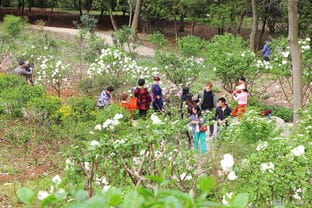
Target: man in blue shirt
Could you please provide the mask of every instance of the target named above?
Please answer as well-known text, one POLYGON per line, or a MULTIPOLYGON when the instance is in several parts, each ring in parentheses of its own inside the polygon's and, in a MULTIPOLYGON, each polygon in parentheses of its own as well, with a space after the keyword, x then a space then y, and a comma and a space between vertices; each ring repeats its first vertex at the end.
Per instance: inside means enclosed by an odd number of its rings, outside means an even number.
POLYGON ((269 61, 270 51, 270 46, 269 48, 270 42, 271 41, 266 41, 264 46, 262 50, 264 61, 269 61))
POLYGON ((163 111, 163 105, 162 90, 159 85, 160 77, 156 76, 152 79, 154 80, 154 84, 152 86, 152 101, 153 107, 155 111, 163 111))
POLYGON ((114 90, 115 89, 111 86, 110 86, 105 90, 103 90, 97 102, 97 106, 101 109, 104 108, 105 105, 111 104, 111 100, 112 100, 111 94, 114 90))

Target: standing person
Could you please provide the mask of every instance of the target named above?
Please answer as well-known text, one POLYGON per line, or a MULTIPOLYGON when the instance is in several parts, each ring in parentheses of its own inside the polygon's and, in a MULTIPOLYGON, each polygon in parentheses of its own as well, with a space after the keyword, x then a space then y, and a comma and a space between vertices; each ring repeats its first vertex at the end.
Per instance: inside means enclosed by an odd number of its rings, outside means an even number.
POLYGON ((234 99, 235 100, 236 100, 238 104, 237 105, 234 109, 231 116, 241 118, 242 116, 246 111, 247 104, 248 100, 248 94, 247 89, 242 89, 240 93, 236 94, 233 93, 232 95, 234 99))
MULTIPOLYGON (((199 104, 204 115, 205 114, 213 111, 217 104, 217 100, 215 95, 212 91, 213 84, 211 82, 207 82, 204 87, 204 89, 198 96, 199 100, 199 104)), ((209 136, 212 137, 214 133, 214 125, 212 124, 210 125, 209 126, 209 136)))
POLYGON ((269 61, 270 51, 270 47, 269 46, 271 42, 268 40, 265 42, 264 48, 263 46, 262 52, 264 60, 265 61, 269 61))
POLYGON ((25 65, 27 64, 22 60, 21 59, 18 63, 18 66, 14 69, 14 73, 15 73, 24 77, 25 77, 26 81, 28 84, 33 83, 32 77, 33 71, 33 67, 30 66, 30 64, 25 65))
POLYGON ((134 95, 137 99, 137 103, 139 111, 139 114, 141 118, 146 117, 147 112, 150 107, 151 99, 151 97, 149 93, 147 88, 144 87, 145 83, 145 80, 143 79, 139 79, 138 82, 138 87, 134 91, 134 95))
POLYGON ((241 90, 246 89, 247 89, 247 86, 246 79, 242 76, 238 78, 238 81, 234 91, 232 92, 235 94, 237 94, 241 92, 241 90))
POLYGON ((231 115, 231 109, 226 103, 226 99, 222 97, 218 99, 218 107, 216 108, 215 119, 217 122, 218 129, 217 132, 218 134, 220 131, 220 126, 224 127, 227 126, 228 126, 228 119, 231 115))
POLYGON ((153 78, 154 82, 151 89, 152 93, 152 103, 154 111, 163 111, 163 99, 162 90, 159 85, 160 77, 156 76, 153 78))
POLYGON ((197 152, 198 150, 198 143, 200 143, 200 153, 205 153, 206 151, 206 132, 200 130, 200 126, 204 123, 203 119, 201 117, 201 111, 199 106, 197 104, 196 106, 192 108, 192 114, 190 117, 190 121, 192 125, 193 133, 194 150, 197 152))
POLYGON ((101 109, 105 108, 103 107, 110 104, 111 104, 112 100, 112 93, 114 90, 115 89, 111 86, 110 86, 105 89, 107 90, 103 90, 100 95, 97 102, 97 106, 101 109))
POLYGON ((185 111, 184 107, 186 103, 187 105, 187 96, 189 93, 189 87, 183 87, 182 92, 182 94, 180 98, 180 110, 182 120, 184 117, 185 112, 183 111, 185 111))

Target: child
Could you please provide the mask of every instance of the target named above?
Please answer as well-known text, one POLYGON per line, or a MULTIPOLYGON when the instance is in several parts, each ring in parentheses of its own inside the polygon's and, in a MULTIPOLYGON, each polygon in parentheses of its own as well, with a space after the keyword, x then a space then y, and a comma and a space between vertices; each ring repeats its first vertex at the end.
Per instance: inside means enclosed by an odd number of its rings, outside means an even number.
POLYGON ((241 118, 242 116, 246 111, 247 102, 248 98, 248 94, 247 89, 242 89, 240 93, 236 94, 233 93, 233 97, 238 103, 234 110, 233 109, 232 116, 235 117, 241 118))
POLYGON ((139 110, 139 114, 142 118, 146 117, 147 112, 150 107, 151 99, 151 97, 147 89, 147 88, 144 87, 145 83, 145 80, 143 79, 139 79, 138 82, 139 87, 137 87, 134 91, 134 95, 137 99, 137 105, 139 110))
POLYGON ((101 110, 102 108, 103 110, 104 106, 111 104, 112 100, 112 93, 114 90, 115 89, 111 86, 110 86, 108 87, 107 88, 107 89, 102 91, 102 94, 101 92, 99 99, 98 97, 97 105, 101 110))
POLYGON ((226 103, 226 99, 222 97, 218 99, 218 107, 216 109, 215 120, 217 121, 218 127, 217 133, 220 133, 220 126, 228 126, 227 118, 231 116, 231 110, 226 103))
POLYGON ((198 141, 200 144, 200 153, 205 153, 206 151, 206 132, 204 131, 200 131, 200 127, 202 123, 203 125, 203 120, 200 118, 201 114, 200 108, 197 104, 196 106, 192 108, 192 114, 190 117, 190 121, 192 125, 193 133, 194 149, 197 153, 198 149, 198 141))
POLYGON ((234 91, 233 90, 233 94, 235 94, 235 95, 240 93, 242 91, 240 90, 247 89, 247 84, 245 79, 242 75, 241 77, 239 77, 237 85, 234 91))

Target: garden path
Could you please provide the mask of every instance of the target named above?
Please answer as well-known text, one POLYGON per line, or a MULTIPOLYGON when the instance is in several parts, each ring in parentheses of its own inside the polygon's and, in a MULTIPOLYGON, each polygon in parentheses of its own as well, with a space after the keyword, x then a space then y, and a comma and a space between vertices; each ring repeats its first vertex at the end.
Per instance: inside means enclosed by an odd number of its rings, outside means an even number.
MULTIPOLYGON (((68 34, 73 36, 78 34, 79 30, 80 29, 67 28, 57 27, 53 27, 45 26, 41 27, 33 25, 32 27, 36 29, 43 29, 44 31, 48 31, 52 32, 68 34)), ((154 49, 146 46, 140 45, 133 51, 135 52, 142 56, 154 56, 155 54, 155 53, 154 49)), ((100 31, 102 32, 96 32, 96 34, 102 37, 108 45, 112 46, 113 45, 113 41, 111 35, 111 34, 112 33, 100 31)))

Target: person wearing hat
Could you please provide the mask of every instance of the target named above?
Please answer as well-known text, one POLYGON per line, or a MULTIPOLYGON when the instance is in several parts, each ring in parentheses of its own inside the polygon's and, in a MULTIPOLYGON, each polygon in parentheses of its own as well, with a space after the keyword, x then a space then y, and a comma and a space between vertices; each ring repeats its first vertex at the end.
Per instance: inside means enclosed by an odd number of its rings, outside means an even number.
POLYGON ((97 106, 101 109, 103 109, 105 105, 111 104, 112 100, 112 96, 111 95, 114 90, 115 89, 111 86, 110 86, 105 89, 107 90, 103 90, 97 102, 97 106))
POLYGON ((23 60, 21 60, 18 62, 18 66, 14 69, 14 73, 22 76, 25 77, 27 83, 33 83, 32 76, 33 72, 33 68, 28 64, 28 68, 26 64, 23 60))
POLYGON ((154 82, 151 89, 152 93, 152 101, 153 109, 156 111, 163 111, 163 103, 162 94, 162 90, 159 85, 160 77, 156 76, 154 77, 153 78, 154 82))

